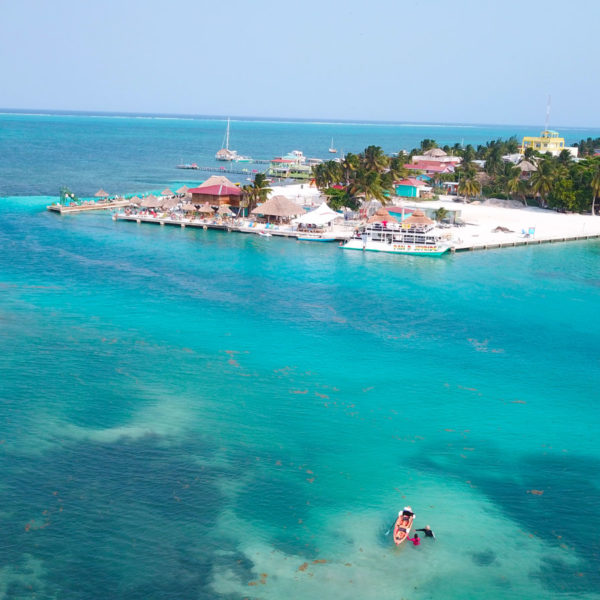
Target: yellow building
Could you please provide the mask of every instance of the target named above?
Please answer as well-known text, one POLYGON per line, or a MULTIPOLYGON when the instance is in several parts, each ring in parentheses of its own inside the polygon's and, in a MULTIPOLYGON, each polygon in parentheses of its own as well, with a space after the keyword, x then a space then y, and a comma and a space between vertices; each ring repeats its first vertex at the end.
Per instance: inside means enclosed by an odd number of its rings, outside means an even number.
MULTIPOLYGON (((540 137, 528 136, 524 137, 520 151, 523 154, 526 148, 531 148, 543 154, 548 153, 548 152, 555 156, 559 155, 561 151, 565 149, 565 143, 564 138, 560 137, 557 131, 545 130, 541 132, 540 137)), ((566 147, 572 154, 574 149, 566 147)))

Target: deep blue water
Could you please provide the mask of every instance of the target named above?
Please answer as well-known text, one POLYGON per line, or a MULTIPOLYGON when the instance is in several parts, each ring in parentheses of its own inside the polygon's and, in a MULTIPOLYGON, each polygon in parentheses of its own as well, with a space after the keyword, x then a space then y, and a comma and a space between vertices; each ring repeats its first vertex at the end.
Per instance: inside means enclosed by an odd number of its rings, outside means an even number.
MULTIPOLYGON (((223 123, 185 124, 139 119, 150 140, 165 140, 146 151, 139 140, 105 149, 125 120, 19 116, 10 128, 30 130, 27 162, 9 158, 15 175, 2 186, 22 184, 24 196, 0 198, 0 598, 162 598, 488 598, 598 598, 600 563, 600 452, 597 444, 600 322, 598 318, 600 244, 595 241, 453 255, 439 259, 341 252, 336 246, 300 244, 291 240, 114 222, 105 213, 59 217, 43 210, 60 179, 73 168, 68 184, 81 193, 99 186, 133 192, 167 183, 173 162, 165 149, 164 172, 157 167, 162 147, 175 149, 184 137, 174 130, 203 126, 222 136, 223 123), (432 525, 439 539, 397 550, 385 533, 405 502, 417 512, 417 526, 432 525), (46 148, 55 143, 64 154, 45 167, 46 148), (88 162, 88 170, 76 169, 65 157, 88 162)), ((330 126, 292 124, 307 141, 317 132, 329 144, 330 126)), ((281 124, 247 124, 260 140, 281 124)), ((308 144, 285 143, 284 151, 298 146, 310 155, 308 144)), ((261 155, 263 141, 258 142, 245 152, 261 155)), ((398 132, 381 127, 381 140, 398 132)), ((358 136, 356 150, 370 142, 358 136)))

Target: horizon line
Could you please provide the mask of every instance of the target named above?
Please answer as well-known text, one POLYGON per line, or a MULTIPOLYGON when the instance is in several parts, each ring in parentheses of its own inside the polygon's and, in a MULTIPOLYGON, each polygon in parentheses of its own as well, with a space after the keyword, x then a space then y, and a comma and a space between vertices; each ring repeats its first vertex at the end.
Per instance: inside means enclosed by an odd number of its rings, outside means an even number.
MULTIPOLYGON (((508 127, 540 127, 540 125, 517 123, 491 123, 457 122, 417 121, 373 120, 359 119, 337 119, 293 117, 276 117, 241 115, 232 116, 184 113, 144 112, 64 109, 30 108, 24 109, 8 107, 0 107, 0 115, 47 116, 85 116, 159 118, 178 120, 205 120, 226 121, 228 118, 235 121, 244 121, 284 123, 288 122, 325 125, 392 125, 466 127, 497 126, 508 127)), ((583 130, 600 130, 599 126, 551 125, 556 128, 583 130)))

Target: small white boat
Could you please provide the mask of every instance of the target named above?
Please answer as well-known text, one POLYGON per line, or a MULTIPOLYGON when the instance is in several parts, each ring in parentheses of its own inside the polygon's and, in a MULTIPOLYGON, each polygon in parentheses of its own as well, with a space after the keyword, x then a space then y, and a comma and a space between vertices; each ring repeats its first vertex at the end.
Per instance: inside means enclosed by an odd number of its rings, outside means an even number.
POLYGON ((297 236, 297 240, 304 242, 332 242, 336 241, 334 237, 325 233, 303 233, 297 236))
POLYGON ((272 237, 272 234, 266 231, 261 230, 254 232, 257 233, 259 236, 264 237, 272 237))
POLYGON ((333 154, 337 153, 337 149, 334 146, 333 139, 332 137, 331 142, 328 152, 329 150, 329 153, 333 153, 333 154))

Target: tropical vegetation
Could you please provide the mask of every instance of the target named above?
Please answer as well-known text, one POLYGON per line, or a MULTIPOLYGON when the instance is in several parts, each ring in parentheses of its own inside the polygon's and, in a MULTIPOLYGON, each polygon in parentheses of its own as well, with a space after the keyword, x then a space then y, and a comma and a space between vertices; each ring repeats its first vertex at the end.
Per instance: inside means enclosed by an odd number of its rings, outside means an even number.
MULTIPOLYGON (((441 194, 444 181, 458 181, 457 192, 468 201, 478 197, 508 199, 516 199, 526 205, 533 204, 561 211, 596 213, 596 205, 600 192, 600 156, 594 156, 600 145, 600 139, 581 140, 577 145, 582 156, 578 161, 574 160, 568 150, 564 150, 556 157, 527 148, 518 165, 504 159, 506 155, 518 156, 519 144, 515 137, 506 140, 497 139, 478 146, 446 145, 440 148, 449 154, 461 157, 462 161, 454 173, 432 175, 429 184, 441 194), (524 159, 530 164, 520 165, 524 159)), ((394 182, 407 177, 411 172, 405 166, 414 156, 440 146, 433 139, 423 139, 419 146, 408 153, 401 152, 389 157, 379 146, 369 146, 358 154, 349 153, 343 159, 327 161, 313 167, 313 176, 316 184, 329 199, 330 204, 335 210, 344 207, 358 209, 363 201, 378 200, 385 205, 394 194, 394 182)))

